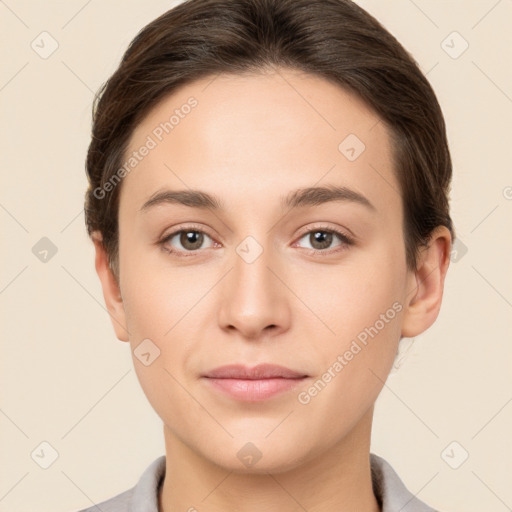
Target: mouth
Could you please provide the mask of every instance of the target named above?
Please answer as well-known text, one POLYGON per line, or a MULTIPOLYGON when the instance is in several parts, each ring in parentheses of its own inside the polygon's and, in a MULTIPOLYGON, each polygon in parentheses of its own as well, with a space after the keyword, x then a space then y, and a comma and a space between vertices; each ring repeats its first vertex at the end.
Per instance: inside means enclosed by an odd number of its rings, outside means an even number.
POLYGON ((269 364, 261 364, 251 368, 241 365, 230 365, 219 367, 201 376, 213 389, 238 400, 253 402, 263 401, 294 388, 305 381, 310 376, 283 366, 269 364))

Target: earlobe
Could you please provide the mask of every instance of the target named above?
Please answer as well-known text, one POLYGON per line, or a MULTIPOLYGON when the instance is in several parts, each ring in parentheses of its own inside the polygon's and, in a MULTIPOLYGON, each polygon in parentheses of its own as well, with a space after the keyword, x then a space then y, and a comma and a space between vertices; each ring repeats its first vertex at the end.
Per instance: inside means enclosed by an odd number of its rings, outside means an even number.
POLYGON ((433 232, 428 246, 422 250, 416 270, 410 280, 416 284, 407 290, 402 327, 402 336, 412 338, 422 333, 434 323, 440 311, 444 287, 444 282, 450 261, 451 235, 449 230, 444 226, 438 226, 433 232))
POLYGON ((101 233, 93 232, 92 237, 95 248, 95 268, 101 283, 106 307, 109 313, 116 336, 120 341, 129 341, 128 332, 126 326, 126 317, 122 298, 119 286, 108 263, 108 255, 103 245, 101 233))

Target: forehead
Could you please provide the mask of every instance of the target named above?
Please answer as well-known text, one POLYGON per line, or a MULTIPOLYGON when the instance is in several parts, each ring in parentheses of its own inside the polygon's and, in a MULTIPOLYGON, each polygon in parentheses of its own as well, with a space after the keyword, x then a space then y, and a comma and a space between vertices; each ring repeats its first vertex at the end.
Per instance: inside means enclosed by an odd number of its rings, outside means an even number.
POLYGON ((139 207, 156 191, 165 188, 206 190, 225 199, 226 204, 259 208, 263 199, 267 205, 291 189, 334 183, 351 188, 370 198, 379 210, 400 202, 399 186, 393 171, 392 151, 388 129, 375 113, 356 95, 320 77, 291 70, 281 69, 276 72, 210 76, 187 85, 161 100, 134 130, 125 157, 125 164, 131 157, 133 166, 128 165, 121 195, 121 206, 139 207))

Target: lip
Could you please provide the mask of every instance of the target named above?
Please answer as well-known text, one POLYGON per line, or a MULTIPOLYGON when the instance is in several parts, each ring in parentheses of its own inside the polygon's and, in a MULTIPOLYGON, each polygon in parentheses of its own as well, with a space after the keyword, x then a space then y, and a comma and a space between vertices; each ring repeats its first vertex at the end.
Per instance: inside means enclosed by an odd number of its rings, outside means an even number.
POLYGON ((250 380, 280 378, 293 379, 309 376, 302 372, 296 371, 283 366, 272 364, 263 363, 251 368, 240 364, 225 365, 212 370, 203 375, 203 377, 221 379, 245 379, 250 380))
POLYGON ((260 364, 252 368, 242 365, 229 365, 216 368, 203 375, 204 380, 216 390, 232 398, 246 402, 260 402, 290 390, 301 384, 309 376, 286 367, 273 364, 260 364))
POLYGON ((261 364, 251 368, 241 365, 227 365, 215 369, 202 376, 214 389, 235 399, 244 401, 255 402, 266 400, 272 397, 291 390, 305 381, 309 376, 303 373, 282 366, 270 364, 261 364))

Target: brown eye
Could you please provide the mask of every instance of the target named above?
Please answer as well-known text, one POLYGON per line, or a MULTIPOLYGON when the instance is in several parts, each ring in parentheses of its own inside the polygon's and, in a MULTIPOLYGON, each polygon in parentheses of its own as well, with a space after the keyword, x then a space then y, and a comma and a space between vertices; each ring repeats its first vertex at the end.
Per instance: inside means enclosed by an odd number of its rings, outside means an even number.
POLYGON ((330 229, 316 228, 318 229, 311 230, 303 235, 300 239, 301 240, 305 239, 310 245, 310 247, 305 247, 315 251, 326 253, 331 253, 327 249, 339 247, 339 249, 344 249, 353 244, 352 239, 346 235, 334 229, 330 229), (338 244, 333 245, 333 242, 337 239, 339 240, 338 244))
POLYGON ((309 233, 309 239, 313 248, 319 250, 329 248, 332 242, 333 238, 333 234, 329 232, 323 231, 317 231, 309 233))
POLYGON ((184 253, 198 251, 203 248, 203 245, 205 241, 205 237, 210 238, 207 234, 199 230, 183 229, 174 232, 165 237, 161 242, 161 244, 169 253, 184 253))
POLYGON ((204 238, 203 234, 199 232, 195 231, 182 231, 180 234, 179 241, 185 249, 190 250, 196 250, 200 248, 203 242, 204 238))

